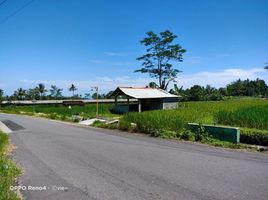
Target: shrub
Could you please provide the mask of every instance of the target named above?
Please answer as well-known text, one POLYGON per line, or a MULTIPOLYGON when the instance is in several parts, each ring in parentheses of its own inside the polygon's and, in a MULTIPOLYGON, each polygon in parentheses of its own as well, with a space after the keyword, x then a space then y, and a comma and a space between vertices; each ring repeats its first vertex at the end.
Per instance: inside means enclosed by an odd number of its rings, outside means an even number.
POLYGON ((48 115, 48 118, 53 119, 57 119, 57 117, 58 117, 56 113, 52 113, 48 115))
POLYGON ((174 131, 169 131, 163 130, 158 132, 160 133, 156 136, 158 136, 162 138, 172 138, 173 139, 178 138, 179 134, 178 133, 174 131))
POLYGON ((249 129, 241 129, 240 136, 240 141, 241 143, 252 144, 259 145, 268 146, 268 131, 263 130, 249 129))

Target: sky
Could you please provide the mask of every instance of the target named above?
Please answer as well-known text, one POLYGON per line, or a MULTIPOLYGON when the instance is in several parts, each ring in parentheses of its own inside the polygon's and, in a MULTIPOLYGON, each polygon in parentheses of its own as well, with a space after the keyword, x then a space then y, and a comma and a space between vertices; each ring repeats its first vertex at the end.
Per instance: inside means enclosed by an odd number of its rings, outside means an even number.
POLYGON ((208 84, 217 87, 221 87, 239 78, 244 79, 262 78, 268 82, 268 74, 263 68, 268 60, 268 0, 262 0, 168 0, 74 0, 6 0, 2 5, 0 0, 0 87, 9 95, 15 90, 20 87, 27 89, 43 82, 49 88, 53 83, 64 89, 64 94, 70 95, 68 89, 72 83, 76 85, 80 94, 91 92, 91 86, 98 86, 101 92, 106 92, 114 89, 118 86, 143 86, 154 80, 147 75, 132 72, 141 67, 141 62, 135 59, 145 53, 145 48, 140 42, 146 35, 148 31, 158 32, 169 30, 179 37, 174 41, 187 50, 183 57, 183 62, 175 63, 174 67, 183 71, 178 75, 177 84, 186 88, 196 84, 204 86, 208 84))

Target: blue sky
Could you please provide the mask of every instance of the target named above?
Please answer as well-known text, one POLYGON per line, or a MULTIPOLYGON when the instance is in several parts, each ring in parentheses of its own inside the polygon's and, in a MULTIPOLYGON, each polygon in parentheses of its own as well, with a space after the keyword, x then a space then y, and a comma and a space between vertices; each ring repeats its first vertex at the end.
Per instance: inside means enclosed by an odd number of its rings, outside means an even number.
POLYGON ((206 0, 192 0, 188 1, 170 0, 137 0, 133 1, 119 0, 78 0, 74 1, 64 0, 36 0, 15 15, 6 20, 5 19, 29 0, 9 0, 0 6, 0 88, 5 90, 6 94, 10 94, 19 87, 29 88, 42 81, 48 87, 53 83, 65 89, 65 93, 68 94, 67 89, 72 82, 77 85, 79 93, 89 92, 91 86, 98 85, 103 92, 113 89, 118 85, 143 85, 149 82, 150 78, 146 75, 133 73, 141 64, 135 59, 144 53, 145 49, 139 42, 145 35, 147 31, 159 32, 168 29, 179 36, 176 41, 187 50, 184 57, 184 61, 174 66, 183 71, 178 77, 178 83, 186 88, 197 83, 203 85, 210 84, 217 87, 223 86, 236 78, 262 78, 268 81, 268 74, 261 69, 268 60, 268 0, 234 0, 230 1, 206 0))

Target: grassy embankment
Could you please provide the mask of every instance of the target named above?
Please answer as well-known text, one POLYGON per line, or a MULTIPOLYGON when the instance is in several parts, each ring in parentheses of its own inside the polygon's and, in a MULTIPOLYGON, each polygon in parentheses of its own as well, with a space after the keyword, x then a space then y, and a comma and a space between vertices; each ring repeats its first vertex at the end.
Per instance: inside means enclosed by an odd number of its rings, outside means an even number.
POLYGON ((0 131, 0 200, 15 200, 20 199, 15 192, 14 192, 10 190, 10 186, 15 186, 16 178, 21 174, 20 170, 11 159, 8 158, 8 150, 9 152, 8 145, 8 136, 0 131))
MULTIPOLYGON (((67 105, 67 107, 62 105, 30 105, 32 106, 27 105, 23 105, 19 106, 13 105, 4 106, 0 107, 0 112, 18 114, 35 115, 52 119, 57 119, 65 121, 72 121, 71 115, 75 115, 79 116, 82 118, 92 118, 96 117, 96 104, 87 104, 83 106, 72 106, 70 110, 67 105)), ((113 117, 118 115, 116 115, 111 113, 110 110, 114 105, 112 104, 99 104, 99 116, 108 117, 113 117)))
POLYGON ((188 122, 194 122, 204 124, 217 124, 229 126, 241 127, 241 142, 243 143, 264 145, 268 146, 268 101, 261 99, 238 99, 234 100, 211 102, 191 102, 181 103, 179 109, 173 110, 151 111, 140 113, 129 113, 123 116, 120 121, 119 126, 120 129, 136 132, 142 132, 156 136, 174 138, 181 138, 186 137, 184 132, 189 132, 185 128, 188 122), (135 127, 130 123, 136 123, 135 127))

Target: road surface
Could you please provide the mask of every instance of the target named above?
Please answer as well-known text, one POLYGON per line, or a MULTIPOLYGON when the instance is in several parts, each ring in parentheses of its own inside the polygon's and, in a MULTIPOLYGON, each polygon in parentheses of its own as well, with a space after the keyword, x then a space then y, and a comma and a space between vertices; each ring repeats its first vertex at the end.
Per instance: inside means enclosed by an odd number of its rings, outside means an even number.
POLYGON ((24 173, 20 180, 19 184, 28 188, 21 191, 25 198, 31 200, 55 199, 64 200, 137 200, 141 199, 186 200, 228 200, 232 199, 251 200, 268 200, 268 156, 264 154, 214 148, 202 145, 164 140, 137 135, 114 131, 81 127, 66 124, 45 119, 40 119, 24 116, 0 114, 0 119, 14 131, 10 134, 11 140, 17 147, 13 156, 24 169, 24 173))

